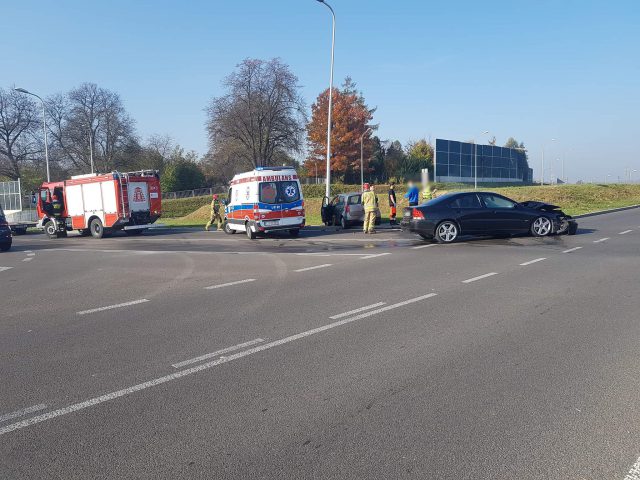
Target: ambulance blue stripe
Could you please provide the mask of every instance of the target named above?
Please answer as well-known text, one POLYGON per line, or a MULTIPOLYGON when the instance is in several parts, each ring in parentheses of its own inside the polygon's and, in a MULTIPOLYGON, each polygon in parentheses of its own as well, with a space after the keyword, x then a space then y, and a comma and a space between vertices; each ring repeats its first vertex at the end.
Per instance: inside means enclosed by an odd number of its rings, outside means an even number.
MULTIPOLYGON (((303 202, 304 201, 300 200, 295 202, 279 204, 274 204, 258 203, 258 208, 268 210, 277 211, 299 207, 302 207, 303 202)), ((227 206, 228 211, 245 210, 252 210, 255 204, 253 203, 245 203, 243 204, 227 206)))

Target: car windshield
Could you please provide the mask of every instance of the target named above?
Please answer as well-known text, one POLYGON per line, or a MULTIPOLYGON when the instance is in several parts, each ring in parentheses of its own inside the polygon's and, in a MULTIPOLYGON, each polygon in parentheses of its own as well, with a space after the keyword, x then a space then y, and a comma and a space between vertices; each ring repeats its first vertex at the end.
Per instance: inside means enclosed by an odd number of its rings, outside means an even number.
POLYGON ((298 183, 295 181, 279 181, 275 182, 264 182, 259 184, 259 194, 260 202, 269 204, 286 203, 294 202, 300 200, 300 193, 298 183))

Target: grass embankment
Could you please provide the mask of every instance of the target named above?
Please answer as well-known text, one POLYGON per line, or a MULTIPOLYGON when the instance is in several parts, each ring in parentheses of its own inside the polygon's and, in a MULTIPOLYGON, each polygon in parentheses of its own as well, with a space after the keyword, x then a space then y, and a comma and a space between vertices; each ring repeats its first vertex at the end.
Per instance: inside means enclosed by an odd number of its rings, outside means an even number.
MULTIPOLYGON (((558 205, 568 214, 575 215, 608 209, 640 204, 640 185, 613 184, 601 185, 591 185, 534 186, 518 187, 483 188, 483 190, 491 190, 518 201, 535 200, 558 205)), ((170 200, 163 200, 163 216, 162 223, 173 226, 184 226, 203 227, 209 218, 209 207, 211 199, 207 196, 184 199, 170 200)), ((320 210, 323 199, 316 197, 305 197, 306 220, 308 225, 321 225, 320 210)), ((386 197, 387 186, 380 185, 375 188, 380 200, 380 206, 383 219, 388 219, 389 209, 386 197)), ((442 185, 439 193, 464 189, 457 186, 442 185)), ((406 190, 403 186, 397 189, 399 200, 406 190)), ((344 191, 355 191, 355 186, 344 186, 344 191)), ((401 208, 407 203, 402 203, 397 214, 401 216, 401 208)))

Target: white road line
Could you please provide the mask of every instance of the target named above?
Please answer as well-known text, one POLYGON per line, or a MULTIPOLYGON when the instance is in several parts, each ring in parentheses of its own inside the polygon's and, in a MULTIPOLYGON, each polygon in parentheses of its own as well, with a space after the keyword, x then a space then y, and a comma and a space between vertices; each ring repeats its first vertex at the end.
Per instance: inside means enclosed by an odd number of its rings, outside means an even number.
POLYGON ((623 480, 640 480, 640 458, 638 458, 636 462, 631 468, 623 480))
POLYGON ((120 390, 96 397, 83 402, 73 404, 63 408, 40 415, 0 428, 1 435, 68 414, 115 399, 202 371, 226 363, 291 342, 369 317, 375 314, 390 310, 421 301, 438 295, 432 293, 374 310, 352 317, 341 320, 297 334, 274 341, 202 364, 120 390))
POLYGON ((25 258, 21 261, 25 262, 29 262, 33 260, 33 257, 28 257, 26 258, 25 258))
POLYGON ((546 260, 546 257, 541 257, 527 262, 521 263, 520 266, 526 266, 542 261, 546 260))
POLYGON ((391 253, 390 252, 386 252, 384 253, 374 254, 361 257, 361 260, 363 260, 381 257, 384 256, 391 255, 391 253))
POLYGON ((602 238, 598 240, 593 241, 593 243, 601 243, 605 241, 610 239, 609 237, 605 237, 603 238, 602 238))
POLYGON ((248 283, 256 281, 256 279, 246 279, 244 280, 236 281, 222 284, 209 286, 203 288, 209 290, 222 288, 226 287, 231 286, 248 283))
POLYGON ((619 233, 619 235, 624 235, 628 233, 630 233, 634 230, 628 229, 630 230, 626 230, 619 233))
POLYGON ((368 256, 371 254, 365 253, 334 253, 314 252, 303 252, 299 253, 295 253, 295 255, 300 256, 321 256, 325 257, 334 256, 356 256, 361 257, 368 256))
POLYGON ((422 249, 436 246, 439 244, 424 244, 426 245, 422 245, 411 247, 413 249, 422 249))
POLYGON ((12 419, 30 414, 35 412, 40 411, 46 408, 46 404, 41 404, 29 407, 6 414, 0 415, 0 422, 4 422, 12 419))
POLYGON ((333 264, 321 264, 323 265, 319 265, 305 268, 294 270, 296 272, 304 272, 312 270, 324 268, 333 266, 331 265, 333 264))
POLYGON ((150 301, 147 299, 141 299, 132 301, 118 304, 91 309, 77 312, 78 315, 84 315, 113 309, 118 308, 130 306, 148 302, 150 301))
POLYGON ((342 318, 374 308, 385 305, 387 303, 383 302, 379 302, 368 306, 366 306, 356 309, 343 313, 332 316, 328 317, 333 320, 337 319, 342 318))
POLYGON ((584 248, 579 246, 566 250, 565 250, 561 253, 570 253, 578 250, 584 248))
POLYGON ((25 250, 24 252, 28 254, 31 253, 33 253, 33 251, 31 250, 25 250))
POLYGON ((0 272, 12 269, 14 267, 0 267, 0 272))
POLYGON ((486 274, 475 277, 462 281, 462 283, 470 283, 486 278, 499 274, 496 272, 492 272, 486 274))
POLYGON ((26 254, 28 255, 27 256, 31 257, 35 256, 35 253, 30 252, 26 254))
POLYGON ((172 367, 176 368, 180 368, 184 366, 210 359, 211 358, 218 357, 226 353, 234 351, 260 343, 264 342, 264 339, 258 338, 253 340, 239 344, 229 347, 207 354, 197 357, 173 364, 172 363, 172 367))

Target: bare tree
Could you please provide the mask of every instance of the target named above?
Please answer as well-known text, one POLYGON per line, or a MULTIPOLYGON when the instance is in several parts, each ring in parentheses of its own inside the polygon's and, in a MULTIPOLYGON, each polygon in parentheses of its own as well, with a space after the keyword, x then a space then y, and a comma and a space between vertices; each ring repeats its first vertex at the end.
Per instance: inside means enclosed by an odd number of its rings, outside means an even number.
POLYGON ((256 167, 272 165, 276 158, 301 151, 303 144, 303 138, 305 119, 305 104, 299 92, 298 79, 279 58, 268 61, 253 59, 246 59, 238 66, 236 71, 227 77, 222 85, 229 91, 226 95, 213 99, 207 110, 208 116, 207 128, 209 135, 211 156, 220 155, 226 157, 223 163, 228 164, 230 151, 236 156, 237 160, 256 167))
POLYGON ((19 178, 23 167, 36 161, 43 151, 43 143, 41 137, 41 119, 35 103, 26 95, 16 92, 12 89, 6 91, 0 87, 0 174, 14 180, 19 178))
POLYGON ((128 165, 128 152, 136 151, 137 141, 135 135, 134 122, 127 114, 118 94, 91 83, 85 83, 64 95, 56 95, 49 100, 50 131, 55 142, 57 156, 72 169, 81 172, 88 172, 91 164, 91 149, 97 171, 107 172, 128 165))

